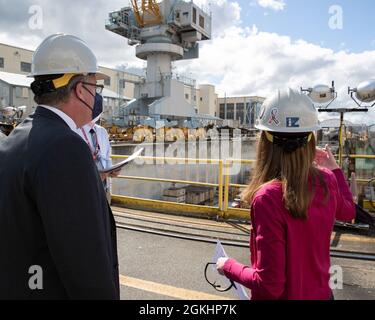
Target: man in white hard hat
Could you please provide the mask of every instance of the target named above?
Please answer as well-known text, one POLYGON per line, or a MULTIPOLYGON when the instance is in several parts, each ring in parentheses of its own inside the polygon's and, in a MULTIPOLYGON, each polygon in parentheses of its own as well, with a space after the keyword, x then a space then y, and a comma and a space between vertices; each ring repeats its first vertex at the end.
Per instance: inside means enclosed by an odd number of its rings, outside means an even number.
POLYGON ((88 123, 102 112, 96 98, 103 88, 95 82, 106 77, 99 72, 94 54, 82 40, 74 36, 58 34, 45 39, 33 54, 31 75, 35 80, 31 86, 38 104, 36 111, 14 130, 8 138, 0 142, 0 299, 119 299, 119 281, 115 222, 105 194, 99 174, 88 147, 77 133, 77 129, 88 123))

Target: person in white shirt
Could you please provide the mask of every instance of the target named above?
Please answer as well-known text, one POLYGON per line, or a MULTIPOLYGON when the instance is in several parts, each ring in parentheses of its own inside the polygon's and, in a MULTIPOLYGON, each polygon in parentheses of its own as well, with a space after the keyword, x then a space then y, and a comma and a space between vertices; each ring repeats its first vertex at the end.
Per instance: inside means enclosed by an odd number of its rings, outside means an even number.
POLYGON ((96 123, 100 118, 101 114, 92 121, 81 128, 77 130, 78 134, 82 137, 89 147, 96 165, 100 173, 107 196, 108 201, 110 204, 110 184, 109 177, 115 177, 119 175, 120 170, 110 173, 101 173, 100 171, 106 169, 110 168, 112 166, 111 153, 111 147, 108 134, 106 129, 96 123))

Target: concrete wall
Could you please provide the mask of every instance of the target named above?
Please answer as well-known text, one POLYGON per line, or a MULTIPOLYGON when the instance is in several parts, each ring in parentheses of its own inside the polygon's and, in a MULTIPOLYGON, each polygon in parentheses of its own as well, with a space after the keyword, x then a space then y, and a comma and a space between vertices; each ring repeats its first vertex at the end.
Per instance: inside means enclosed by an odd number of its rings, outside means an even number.
POLYGON ((198 107, 199 113, 206 114, 208 114, 212 116, 218 116, 218 114, 217 110, 218 100, 217 95, 215 92, 215 86, 206 84, 207 85, 201 85, 199 86, 198 103, 198 107))

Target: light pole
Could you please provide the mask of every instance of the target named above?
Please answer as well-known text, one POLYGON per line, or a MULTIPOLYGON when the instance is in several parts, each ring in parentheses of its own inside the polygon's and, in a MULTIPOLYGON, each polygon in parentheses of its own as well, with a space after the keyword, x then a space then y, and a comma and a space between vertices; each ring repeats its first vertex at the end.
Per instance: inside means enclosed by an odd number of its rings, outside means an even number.
POLYGON ((319 104, 318 112, 325 113, 340 113, 339 144, 339 164, 341 168, 343 164, 343 133, 345 128, 344 123, 344 114, 350 112, 368 112, 368 108, 375 106, 375 80, 371 80, 369 81, 363 82, 353 89, 349 88, 348 93, 358 106, 358 108, 327 108, 337 97, 337 93, 334 84, 334 80, 332 83, 332 87, 325 85, 318 85, 312 88, 306 89, 301 88, 301 92, 308 92, 308 95, 314 103, 319 104), (372 105, 362 106, 361 102, 367 104, 374 102, 372 105))

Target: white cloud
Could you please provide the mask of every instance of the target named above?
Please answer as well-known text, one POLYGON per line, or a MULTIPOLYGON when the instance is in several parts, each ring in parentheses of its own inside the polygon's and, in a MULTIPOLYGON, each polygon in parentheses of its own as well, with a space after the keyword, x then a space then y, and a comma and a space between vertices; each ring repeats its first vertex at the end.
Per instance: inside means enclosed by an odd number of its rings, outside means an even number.
POLYGON ((284 0, 258 0, 258 4, 262 7, 270 9, 277 11, 281 11, 285 9, 286 4, 284 0))

